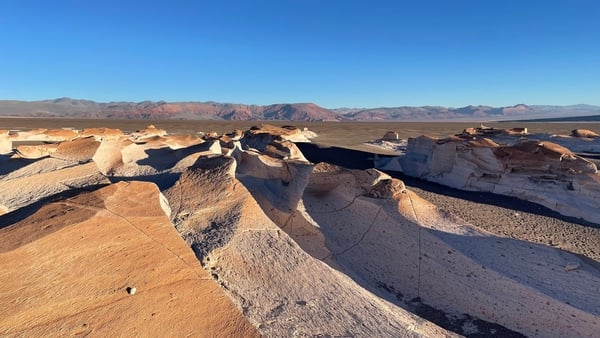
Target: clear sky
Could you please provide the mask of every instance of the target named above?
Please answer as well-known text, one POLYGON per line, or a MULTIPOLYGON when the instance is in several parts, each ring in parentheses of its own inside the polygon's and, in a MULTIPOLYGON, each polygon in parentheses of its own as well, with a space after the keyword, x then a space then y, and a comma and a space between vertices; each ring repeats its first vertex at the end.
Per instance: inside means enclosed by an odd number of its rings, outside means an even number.
POLYGON ((63 97, 81 98, 99 101, 208 101, 262 104, 289 102, 313 102, 329 108, 422 105, 460 106, 481 104, 497 106, 521 103, 562 105, 583 103, 600 105, 600 0, 438 0, 389 1, 367 0, 249 0, 171 1, 85 0, 0 0, 0 99, 34 100, 63 97))

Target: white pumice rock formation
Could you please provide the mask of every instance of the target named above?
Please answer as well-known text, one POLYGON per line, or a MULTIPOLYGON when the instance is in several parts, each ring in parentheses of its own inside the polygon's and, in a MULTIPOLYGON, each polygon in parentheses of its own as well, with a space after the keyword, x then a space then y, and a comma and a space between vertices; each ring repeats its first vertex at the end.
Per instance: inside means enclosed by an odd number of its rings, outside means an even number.
POLYGON ((378 286, 405 300, 418 297, 422 302, 456 315, 466 313, 504 326, 528 336, 592 336, 600 327, 598 304, 600 297, 592 291, 600 286, 600 271, 575 255, 549 247, 497 236, 484 232, 442 211, 403 187, 402 182, 374 172, 356 171, 319 164, 314 171, 303 198, 303 204, 308 214, 319 226, 331 255, 323 260, 333 260, 348 275, 364 281, 365 285, 378 286), (572 262, 580 263, 577 275, 565 273, 565 269, 572 262), (563 318, 557 322, 551 318, 563 318))
MULTIPOLYGON (((43 130, 7 134, 11 142, 51 142, 44 148, 30 148, 28 159, 22 144, 0 155, 0 295, 0 335, 16 336, 63 335, 263 336, 452 337, 458 333, 501 336, 522 334, 533 337, 592 337, 600 331, 600 272, 597 261, 549 246, 491 234, 442 210, 413 193, 403 182, 375 169, 352 170, 325 163, 310 163, 294 142, 307 141, 310 131, 292 127, 263 126, 223 135, 200 136, 170 135, 155 126, 132 134, 113 129, 97 128, 61 135, 43 130)), ((508 145, 477 136, 438 139, 423 137, 411 140, 401 161, 395 162, 407 173, 463 189, 492 191, 555 204, 556 209, 566 213, 578 208, 579 216, 592 218, 598 184, 595 164, 550 141, 527 140, 508 145)), ((512 130, 513 136, 527 131, 512 130)))
POLYGON ((59 144, 54 143, 50 144, 28 145, 20 145, 16 147, 13 157, 17 158, 32 159, 39 159, 50 156, 52 154, 57 150, 59 144))
POLYGON ((0 155, 12 153, 12 140, 9 135, 9 131, 7 130, 0 130, 0 155))
POLYGON ((144 129, 138 130, 130 135, 133 139, 137 140, 141 140, 152 137, 159 136, 164 136, 168 134, 165 130, 157 128, 153 125, 149 125, 144 129))
POLYGON ((14 141, 30 141, 53 142, 59 142, 71 140, 78 137, 78 131, 71 129, 47 129, 41 128, 28 131, 20 131, 10 134, 11 139, 14 141))
MULTIPOLYGON (((405 153, 395 158, 377 158, 375 165, 378 169, 400 171, 407 175, 416 177, 462 190, 483 191, 512 196, 540 204, 567 216, 579 217, 594 223, 600 223, 600 213, 598 209, 600 202, 600 176, 595 163, 578 155, 570 149, 564 146, 565 142, 553 143, 559 138, 547 136, 545 140, 525 138, 517 138, 500 130, 488 131, 486 135, 495 135, 493 139, 484 137, 465 137, 464 134, 474 135, 477 133, 464 131, 462 136, 442 139, 424 136, 409 139, 405 153), (512 143, 498 143, 510 139, 512 143)), ((577 142, 586 142, 593 139, 586 138, 577 142)))
POLYGON ((183 173, 179 181, 165 193, 173 210, 172 219, 176 227, 217 281, 227 290, 246 316, 257 325, 262 334, 273 337, 298 335, 303 336, 325 335, 330 336, 395 336, 407 334, 419 336, 451 336, 451 334, 366 291, 352 280, 306 253, 276 224, 268 218, 242 183, 235 178, 236 162, 230 157, 199 158, 195 165, 183 173))

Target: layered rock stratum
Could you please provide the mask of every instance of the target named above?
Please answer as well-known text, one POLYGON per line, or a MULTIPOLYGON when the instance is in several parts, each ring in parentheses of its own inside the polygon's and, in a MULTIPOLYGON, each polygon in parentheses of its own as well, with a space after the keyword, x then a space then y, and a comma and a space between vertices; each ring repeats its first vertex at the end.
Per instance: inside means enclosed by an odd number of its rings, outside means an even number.
MULTIPOLYGON (((341 336, 370 337, 486 335, 492 336, 593 337, 600 331, 600 272, 596 256, 570 252, 564 248, 509 237, 464 220, 416 194, 400 180, 376 169, 357 170, 326 163, 313 163, 298 149, 297 142, 309 142, 314 133, 304 129, 263 125, 226 134, 173 135, 154 126, 128 134, 112 129, 10 131, 0 133, 4 154, 0 156, 0 301, 0 335, 7 336, 214 336, 228 337, 341 336)), ((517 191, 540 177, 553 177, 556 188, 576 192, 560 200, 565 205, 578 198, 588 220, 596 221, 592 208, 598 183, 595 164, 550 141, 522 141, 506 146, 487 139, 452 138, 441 140, 423 137, 407 142, 407 154, 401 163, 403 171, 428 179, 441 176, 440 183, 471 181, 487 187, 466 171, 488 170, 500 176, 496 185, 517 191)), ((533 193, 520 196, 541 203, 533 193)), ((396 135, 385 139, 399 143, 396 135)))

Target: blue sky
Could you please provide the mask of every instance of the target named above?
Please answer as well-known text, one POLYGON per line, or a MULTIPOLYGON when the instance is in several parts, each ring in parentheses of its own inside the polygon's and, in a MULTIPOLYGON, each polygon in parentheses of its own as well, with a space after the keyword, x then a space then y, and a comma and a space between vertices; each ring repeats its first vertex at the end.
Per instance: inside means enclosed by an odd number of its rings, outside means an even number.
POLYGON ((534 0, 358 1, 299 0, 211 1, 91 1, 0 0, 0 99, 35 100, 62 97, 82 98, 100 101, 209 101, 260 104, 287 102, 313 102, 329 108, 422 105, 464 106, 469 104, 512 105, 517 103, 562 105, 583 103, 600 105, 600 0, 538 1, 534 0))

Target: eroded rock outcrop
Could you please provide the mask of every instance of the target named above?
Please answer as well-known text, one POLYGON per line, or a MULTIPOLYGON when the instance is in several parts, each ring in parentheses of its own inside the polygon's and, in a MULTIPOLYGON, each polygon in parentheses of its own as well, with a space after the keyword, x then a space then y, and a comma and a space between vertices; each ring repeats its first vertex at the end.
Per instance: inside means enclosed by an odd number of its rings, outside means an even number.
POLYGON ((593 290, 600 286, 600 270, 575 255, 546 246, 495 236, 480 230, 443 211, 404 188, 402 182, 376 171, 356 171, 319 163, 315 168, 303 197, 303 204, 308 215, 319 225, 318 229, 332 255, 323 261, 333 260, 345 274, 362 281, 375 292, 379 289, 384 295, 406 301, 416 299, 456 316, 465 313, 506 327, 529 336, 592 336, 600 327, 598 303, 600 298, 593 290), (569 266, 577 266, 576 270, 569 271, 569 266), (577 275, 568 274, 577 270, 577 275))
POLYGON ((86 128, 79 133, 79 137, 94 137, 98 141, 114 141, 119 139, 125 137, 125 135, 120 129, 104 128, 86 128))
POLYGON ((100 145, 100 142, 96 140, 93 136, 88 137, 78 138, 71 141, 66 141, 59 143, 55 151, 51 155, 52 157, 68 161, 84 163, 92 160, 92 158, 100 145))
POLYGON ((192 164, 198 156, 213 154, 220 154, 221 150, 218 143, 212 142, 208 142, 200 143, 181 148, 179 147, 172 147, 173 143, 160 137, 158 138, 148 138, 142 142, 134 142, 127 139, 115 141, 103 141, 93 157, 94 162, 97 164, 101 172, 105 175, 113 177, 129 177, 150 176, 162 174, 170 172, 174 170, 180 172, 188 166, 192 164), (179 161, 184 161, 184 163, 178 165, 179 161), (190 155, 192 158, 186 160, 190 155))
POLYGON ((261 135, 266 136, 269 138, 276 138, 287 141, 296 142, 310 142, 310 139, 316 137, 315 133, 310 131, 307 129, 302 130, 296 127, 292 126, 284 126, 280 127, 264 124, 259 126, 255 126, 251 128, 246 133, 246 137, 250 136, 255 138, 261 135))
POLYGON ((600 137, 600 135, 597 133, 591 130, 587 129, 575 129, 571 131, 571 136, 583 138, 596 138, 600 137))
MULTIPOLYGON (((493 235, 438 209, 406 188, 403 182, 377 170, 352 170, 324 163, 310 164, 294 142, 305 139, 308 131, 290 127, 264 126, 245 132, 206 136, 168 135, 156 127, 132 134, 107 129, 88 129, 71 139, 49 144, 53 150, 44 157, 18 158, 18 154, 0 156, 0 268, 7 273, 1 276, 0 296, 9 307, 0 310, 0 335, 74 334, 133 335, 288 336, 451 336, 455 335, 420 317, 436 318, 423 309, 437 313, 436 322, 462 334, 478 334, 586 337, 599 331, 598 294, 600 272, 587 259, 550 247, 493 235), (136 309, 129 319, 124 315, 136 309), (81 188, 92 192, 79 194, 81 188)), ((580 208, 597 188, 596 167, 568 149, 544 140, 519 142, 513 146, 475 135, 440 139, 421 137, 408 143, 406 171, 432 180, 500 192, 504 189, 541 187, 554 202, 565 188, 573 193, 563 198, 578 199, 580 208)), ((527 193, 539 195, 538 189, 527 193)))
POLYGON ((141 140, 152 137, 159 136, 164 136, 168 134, 165 130, 157 128, 153 125, 148 125, 145 129, 137 130, 136 132, 132 133, 131 132, 131 137, 136 140, 141 140))
POLYGON ((0 206, 7 211, 12 211, 23 207, 48 197, 67 191, 74 189, 98 186, 110 183, 110 181, 103 175, 99 171, 95 164, 90 162, 86 164, 80 165, 66 164, 66 166, 59 165, 59 169, 52 171, 44 171, 34 174, 32 173, 39 171, 37 164, 31 164, 32 168, 21 168, 22 172, 31 170, 32 174, 28 174, 12 179, 10 177, 0 180, 0 190, 2 193, 0 196, 0 206))
POLYGON ((477 128, 467 128, 462 133, 457 135, 463 139, 472 139, 489 138, 500 144, 513 145, 525 140, 549 141, 560 145, 569 149, 574 152, 591 153, 600 153, 600 139, 594 131, 586 129, 576 129, 571 132, 571 135, 559 135, 544 133, 528 133, 527 128, 519 128, 499 129, 482 126, 477 128))
POLYGON ((600 204, 600 176, 594 163, 575 154, 565 147, 548 141, 524 140, 513 145, 503 145, 486 138, 464 139, 458 137, 442 139, 422 136, 409 140, 405 155, 394 159, 380 159, 377 167, 402 171, 406 174, 463 190, 485 191, 512 196, 538 203, 567 216, 580 217, 591 222, 600 223, 600 214, 597 209, 600 204))
POLYGON ((178 236, 161 207, 159 190, 152 183, 122 182, 95 191, 47 204, 16 223, 0 229, 0 302, 4 305, 0 309, 0 336, 66 336, 71 335, 128 336, 191 336, 258 337, 256 330, 242 315, 221 289, 199 265, 193 253, 178 236))
POLYGON ((19 131, 12 134, 10 136, 13 141, 32 141, 55 142, 59 142, 71 140, 79 136, 77 130, 67 129, 50 129, 41 128, 28 131, 19 131))
POLYGON ((224 287, 250 320, 258 326, 261 333, 267 336, 316 335, 358 335, 393 336, 408 334, 428 336, 447 336, 451 334, 425 321, 420 320, 406 311, 380 299, 362 288, 352 280, 307 254, 292 239, 267 217, 247 189, 235 177, 236 161, 228 157, 200 158, 197 163, 182 175, 178 182, 165 193, 173 210, 172 219, 177 228, 218 282, 224 287))
POLYGON ((21 145, 16 147, 14 157, 22 158, 27 159, 38 159, 50 156, 53 153, 57 150, 59 144, 42 144, 40 145, 21 145))
POLYGON ((11 153, 13 149, 12 145, 12 141, 9 135, 9 131, 7 130, 0 130, 0 155, 5 154, 11 153))

